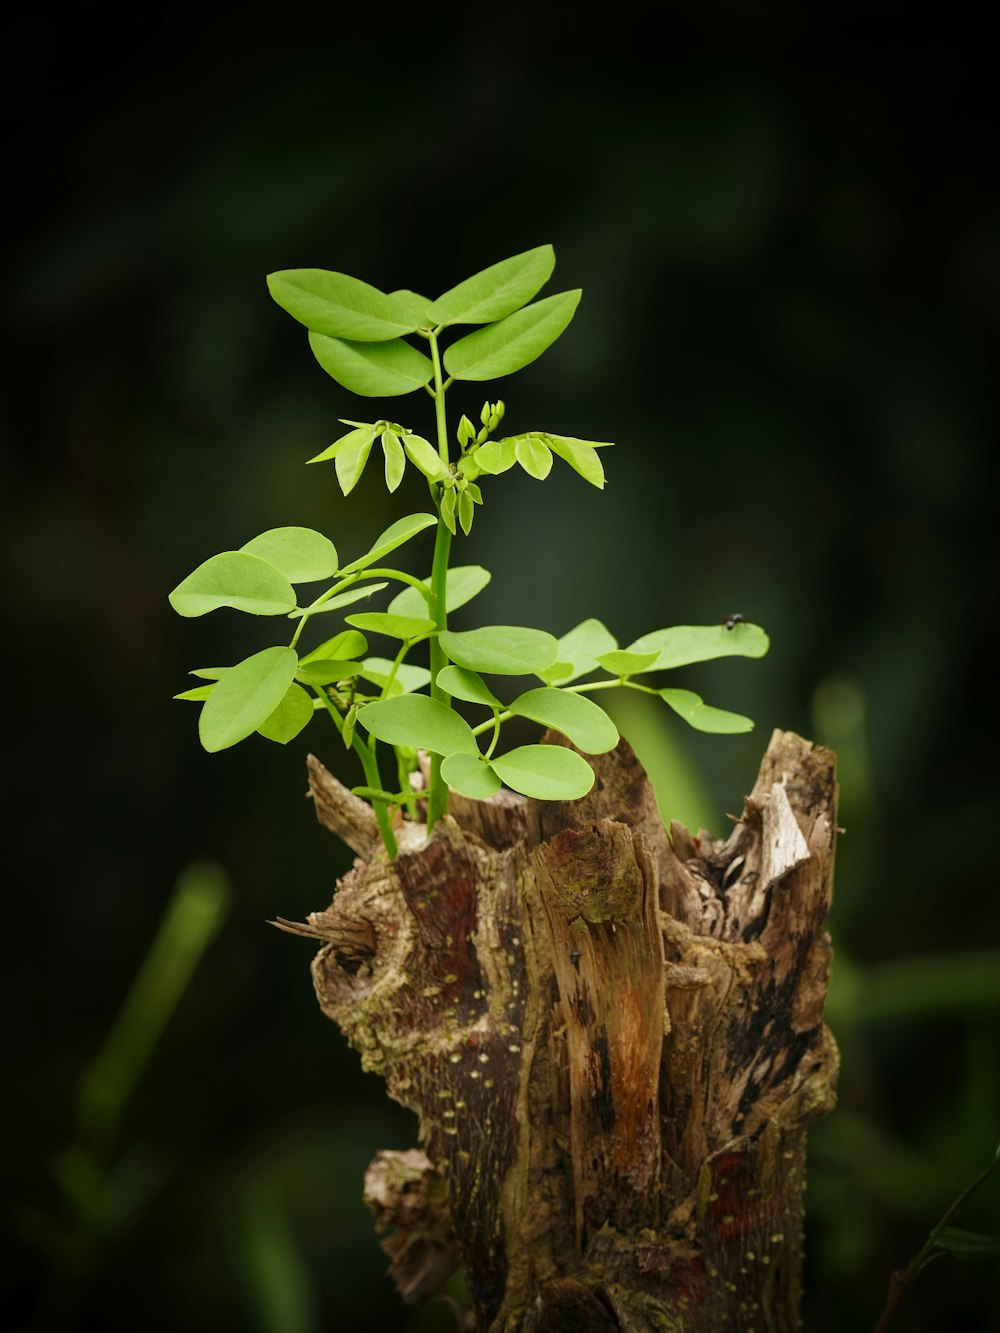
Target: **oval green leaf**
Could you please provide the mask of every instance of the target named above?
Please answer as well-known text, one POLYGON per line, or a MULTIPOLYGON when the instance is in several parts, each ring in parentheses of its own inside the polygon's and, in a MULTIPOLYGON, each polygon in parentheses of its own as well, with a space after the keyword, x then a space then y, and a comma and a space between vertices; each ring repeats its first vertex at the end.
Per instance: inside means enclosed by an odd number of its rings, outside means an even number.
POLYGON ((322 686, 348 680, 360 673, 362 669, 362 662, 337 659, 316 659, 308 662, 300 661, 296 675, 297 679, 312 686, 322 686))
POLYGON ((216 609, 228 607, 256 615, 277 615, 290 613, 296 604, 295 594, 287 578, 268 561, 244 551, 230 551, 214 556, 200 565, 169 594, 169 603, 177 613, 185 617, 198 617, 216 609))
POLYGON ((343 494, 347 496, 358 483, 368 462, 374 442, 374 434, 361 431, 352 443, 337 452, 335 462, 337 479, 343 494))
POLYGON ((474 451, 473 459, 482 471, 492 475, 499 475, 513 467, 517 459, 516 449, 517 436, 498 440, 489 440, 474 451))
POLYGON ((403 745, 445 755, 457 752, 478 755, 478 747, 469 724, 455 712, 439 701, 425 695, 405 694, 398 697, 374 702, 362 708, 358 714, 358 720, 376 738, 392 745, 403 745))
POLYGON ((518 626, 489 626, 465 632, 443 632, 438 639, 447 655, 457 665, 485 673, 514 675, 535 673, 544 669, 556 660, 558 646, 555 637, 544 631, 518 626))
POLYGON ((553 688, 540 688, 529 691, 515 699, 508 707, 511 713, 530 719, 558 731, 569 738, 578 749, 591 754, 600 754, 614 749, 619 740, 619 734, 613 721, 601 707, 584 696, 553 688))
MULTIPOLYGON (((408 693, 422 688, 430 682, 431 676, 429 670, 419 666, 402 663, 396 668, 390 691, 390 697, 397 694, 408 693)), ((363 663, 360 673, 362 678, 376 685, 381 689, 385 689, 393 670, 393 662, 388 659, 379 657, 368 657, 363 663)))
POLYGON ((501 787, 501 780, 489 763, 479 757, 464 753, 457 753, 447 756, 443 761, 441 767, 441 776, 450 788, 467 797, 478 800, 490 799, 501 787))
POLYGON ((345 659, 353 659, 363 657, 367 650, 367 641, 362 633, 352 629, 340 632, 307 654, 300 658, 300 665, 318 660, 345 659))
POLYGON ((406 617, 380 612, 374 612, 345 617, 347 623, 361 630, 377 633, 401 640, 414 640, 425 636, 435 628, 435 622, 431 619, 406 617))
POLYGON ((657 655, 652 670, 663 670, 727 656, 761 657, 767 653, 769 646, 769 637, 758 625, 742 622, 729 631, 724 624, 701 626, 677 626, 659 630, 642 636, 631 645, 630 651, 643 652, 655 651, 657 655))
POLYGON ((700 731, 717 734, 738 734, 753 730, 754 724, 750 718, 704 704, 700 696, 688 690, 667 688, 657 691, 662 699, 691 726, 700 731))
POLYGON ((210 752, 216 752, 232 746, 253 733, 265 722, 279 705, 293 681, 297 665, 295 650, 288 647, 271 647, 250 657, 228 671, 214 687, 201 712, 199 723, 199 733, 203 747, 210 752))
POLYGON ((293 683, 288 688, 284 696, 276 708, 256 730, 267 739, 280 744, 286 744, 297 736, 311 720, 314 712, 312 699, 300 685, 293 683))
POLYGON ((353 392, 365 397, 387 397, 403 395, 426 385, 433 376, 433 364, 422 352, 401 340, 373 343, 349 341, 310 332, 309 342, 315 358, 326 372, 339 383, 353 392))
POLYGON ((444 363, 447 373, 456 379, 470 381, 489 380, 516 372, 536 359, 561 335, 573 317, 581 295, 580 289, 549 297, 522 309, 495 324, 491 324, 468 335, 447 349, 444 356, 444 363))
POLYGON ((374 426, 363 425, 357 427, 335 441, 320 453, 306 462, 310 464, 336 459, 341 453, 361 449, 366 443, 369 448, 374 440, 376 432, 374 426))
POLYGON ((551 275, 556 262, 552 245, 544 245, 492 265, 446 292, 431 305, 427 313, 433 324, 444 325, 461 323, 480 324, 499 320, 519 309, 538 292, 551 275))
POLYGON ((603 466, 597 452, 597 447, 610 447, 610 442, 596 443, 577 439, 546 434, 544 438, 550 449, 570 465, 580 476, 599 489, 603 489, 605 485, 605 476, 603 466))
POLYGON ((397 489, 403 478, 405 472, 406 458, 398 437, 392 430, 385 430, 382 435, 381 439, 385 463, 385 478, 388 491, 392 493, 397 489))
POLYGON ((472 703, 492 708, 502 708, 500 700, 492 693, 478 674, 465 668, 448 665, 437 674, 437 685, 453 697, 472 703))
POLYGON ((539 480, 544 480, 548 475, 552 466, 552 453, 540 439, 534 436, 526 435, 517 438, 515 447, 516 459, 528 474, 539 480))
POLYGON ((291 613, 289 618, 300 618, 307 615, 311 617, 315 615, 337 610, 345 606, 366 598, 389 585, 385 582, 377 582, 373 584, 350 588, 320 603, 318 602, 309 607, 297 609, 291 613))
POLYGON ((397 338, 416 329, 420 321, 413 318, 416 308, 412 293, 396 293, 389 295, 355 278, 337 272, 319 269, 280 270, 268 275, 267 282, 272 297, 280 306, 311 331, 336 338, 378 343, 397 338))
POLYGON ((436 524, 437 520, 435 516, 427 513, 418 513, 405 516, 394 523, 379 536, 369 551, 343 568, 341 574, 347 574, 364 569, 405 543, 420 532, 436 524))
MULTIPOLYGON (((450 567, 446 577, 446 604, 448 614, 466 604, 487 586, 492 577, 489 571, 477 565, 450 567)), ((427 612, 428 602, 416 588, 409 586, 391 600, 387 609, 394 614, 418 616, 427 612)), ((424 582, 429 590, 430 576, 424 582)))
POLYGON ((558 640, 558 661, 542 675, 548 684, 564 684, 595 671, 598 665, 597 658, 618 648, 617 641, 603 623, 594 618, 589 618, 572 629, 558 640), (562 665, 563 670, 557 670, 562 665))
POLYGON ((441 480, 449 475, 448 468, 432 445, 422 437, 408 432, 403 435, 403 447, 415 466, 430 480, 441 480))
POLYGON ((204 702, 208 698, 214 687, 214 682, 206 685, 196 687, 173 696, 174 700, 204 702))
POLYGON ((242 550, 266 560, 281 572, 290 583, 310 582, 334 576, 337 570, 338 556, 333 542, 315 530, 299 527, 283 527, 267 531, 243 545, 242 550))
POLYGON ((501 757, 491 759, 491 765, 503 782, 515 791, 535 799, 552 800, 574 800, 586 795, 594 785, 595 775, 589 764, 577 753, 559 745, 530 745, 518 748, 501 757))

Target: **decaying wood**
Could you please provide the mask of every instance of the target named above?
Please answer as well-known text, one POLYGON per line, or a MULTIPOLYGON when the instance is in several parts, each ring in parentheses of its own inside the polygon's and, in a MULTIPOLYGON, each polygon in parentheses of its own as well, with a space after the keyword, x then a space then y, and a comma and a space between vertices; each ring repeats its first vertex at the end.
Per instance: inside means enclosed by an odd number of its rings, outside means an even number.
MULTIPOLYGON (((461 1261, 472 1301, 469 1327, 494 1333, 687 1333, 692 1330, 795 1330, 799 1328, 805 1129, 833 1106, 838 1053, 822 1019, 831 949, 823 925, 831 898, 836 805, 833 755, 790 733, 775 732, 739 821, 726 841, 663 829, 647 779, 627 743, 592 761, 598 778, 590 795, 572 803, 537 803, 504 793, 485 804, 457 799, 429 837, 418 823, 402 823, 395 862, 376 851, 343 878, 330 908, 299 928, 327 941, 312 965, 318 1000, 394 1097, 419 1115, 420 1152, 378 1155, 365 1190, 384 1231, 394 1276, 404 1297, 423 1300, 461 1261)), ((330 790, 322 765, 310 761, 312 790, 330 790)))

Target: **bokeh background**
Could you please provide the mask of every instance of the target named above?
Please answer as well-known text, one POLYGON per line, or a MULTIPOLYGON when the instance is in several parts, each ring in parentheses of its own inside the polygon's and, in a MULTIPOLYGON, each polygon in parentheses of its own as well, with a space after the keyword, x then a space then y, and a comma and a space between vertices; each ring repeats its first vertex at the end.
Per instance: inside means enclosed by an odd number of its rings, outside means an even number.
MULTIPOLYGON (((996 337, 1000 303, 996 122, 984 37, 945 15, 921 32, 912 12, 681 4, 657 21, 626 5, 593 20, 576 7, 481 9, 449 17, 301 5, 269 16, 176 4, 110 30, 96 12, 23 12, 11 37, 3 86, 7 186, 3 401, 7 648, 7 885, 3 930, 4 1104, 0 1321, 14 1330, 434 1331, 454 1326, 446 1304, 409 1312, 396 1304, 360 1193, 363 1170, 377 1148, 412 1146, 415 1130, 314 1007, 308 945, 264 924, 322 907, 349 858, 302 799, 308 748, 346 777, 354 772, 321 722, 283 750, 260 739, 214 757, 198 749, 194 706, 172 702, 190 667, 238 658, 273 641, 273 625, 237 616, 179 621, 165 594, 204 557, 286 522, 319 527, 349 552, 425 496, 412 479, 390 500, 374 469, 346 503, 329 469, 302 467, 359 408, 312 360, 300 329, 268 299, 263 276, 275 268, 322 266, 434 295, 491 262, 548 241, 558 254, 551 290, 585 289, 574 324, 545 358, 502 385, 510 426, 614 441, 603 495, 558 464, 544 486, 513 472, 495 482, 462 556, 496 571, 469 623, 526 623, 560 632, 594 614, 625 642, 662 624, 714 622, 737 610, 772 633, 770 656, 692 668, 675 681, 758 720, 750 737, 702 737, 668 715, 619 708, 619 721, 648 764, 666 814, 722 833, 749 788, 771 728, 790 727, 839 751, 842 801, 830 1018, 844 1053, 840 1109, 810 1135, 806 1330, 870 1328, 892 1268, 909 1259, 953 1196, 991 1159, 1000 1133, 1000 919, 996 843, 996 337)), ((920 1330, 997 1329, 997 1264, 932 1264, 898 1326, 920 1330)), ((999 1232, 1000 1181, 992 1180, 955 1222, 999 1232)), ((415 396, 390 408, 406 424, 430 429, 429 400, 415 396)), ((452 396, 472 416, 482 399, 471 387, 452 396)))

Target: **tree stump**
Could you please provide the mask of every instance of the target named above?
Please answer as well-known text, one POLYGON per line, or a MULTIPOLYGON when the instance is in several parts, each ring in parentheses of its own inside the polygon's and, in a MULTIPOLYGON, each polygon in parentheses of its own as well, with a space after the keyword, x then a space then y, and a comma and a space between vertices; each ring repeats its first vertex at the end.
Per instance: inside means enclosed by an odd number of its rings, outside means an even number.
POLYGON ((401 823, 396 861, 375 850, 372 814, 310 756, 310 784, 319 816, 363 857, 338 884, 331 907, 295 928, 325 941, 311 968, 319 1002, 395 1099, 418 1114, 420 1149, 377 1154, 365 1186, 403 1299, 423 1301, 463 1264, 472 1304, 465 1327, 491 1333, 686 1333, 690 1330, 797 1330, 800 1324, 805 1134, 808 1123, 834 1106, 838 1056, 823 1016, 832 946, 823 928, 831 897, 836 810, 834 755, 790 733, 775 731, 739 820, 725 841, 663 827, 648 780, 627 742, 594 760, 595 788, 579 802, 535 802, 504 792, 484 803, 451 797, 451 811, 428 836, 420 823, 401 823))

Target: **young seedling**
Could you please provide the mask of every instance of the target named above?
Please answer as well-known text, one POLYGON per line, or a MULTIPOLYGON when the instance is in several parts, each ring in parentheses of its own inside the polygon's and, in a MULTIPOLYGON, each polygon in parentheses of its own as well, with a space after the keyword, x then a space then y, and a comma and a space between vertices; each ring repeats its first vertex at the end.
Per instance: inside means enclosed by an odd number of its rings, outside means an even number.
POLYGON ((761 657, 769 646, 764 631, 735 614, 722 623, 654 629, 623 649, 602 622, 590 618, 560 636, 532 627, 501 625, 451 631, 448 617, 482 591, 492 576, 478 564, 451 564, 453 541, 471 531, 486 481, 517 467, 543 482, 559 457, 592 486, 605 487, 599 443, 538 430, 500 435, 506 404, 487 398, 475 423, 463 413, 451 437, 446 394, 458 382, 483 383, 519 371, 537 359, 568 328, 582 293, 573 290, 534 300, 554 269, 554 250, 546 244, 491 266, 431 301, 407 289, 387 294, 345 274, 317 269, 279 271, 267 279, 273 299, 309 331, 310 348, 322 368, 343 387, 365 398, 398 397, 424 389, 434 403, 434 441, 395 420, 341 420, 348 430, 308 462, 333 462, 343 495, 352 493, 378 443, 388 491, 396 491, 409 464, 427 479, 430 508, 398 519, 363 554, 344 560, 329 537, 305 527, 278 527, 203 562, 169 594, 174 610, 190 618, 224 607, 293 621, 289 642, 265 649, 228 668, 200 668, 190 673, 206 682, 175 697, 203 702, 198 732, 206 751, 220 751, 256 734, 285 745, 319 713, 325 713, 360 761, 365 781, 353 791, 372 802, 387 854, 396 855, 395 824, 425 799, 428 831, 447 811, 449 790, 486 800, 504 785, 535 799, 567 801, 585 796, 595 779, 583 755, 611 751, 620 739, 613 721, 589 694, 624 687, 657 695, 689 725, 705 732, 736 733, 751 729, 751 719, 707 705, 692 691, 647 683, 657 673, 724 656, 761 657), (501 750, 502 726, 516 716, 563 734, 573 746, 534 744, 501 750), (423 578, 397 567, 398 551, 430 527, 436 529, 431 571, 423 578), (303 636, 314 620, 327 627, 333 613, 345 627, 303 652, 303 636), (356 606, 395 584, 403 585, 384 610, 359 610, 356 606), (535 676, 540 684, 511 698, 502 678, 535 676), (390 641, 384 655, 370 655, 369 636, 390 641), (317 595, 301 597, 297 585, 328 584, 317 595), (418 759, 420 750, 428 756, 426 787, 418 759), (456 700, 472 709, 473 723, 454 706, 456 700), (389 770, 379 744, 393 748, 389 770))

